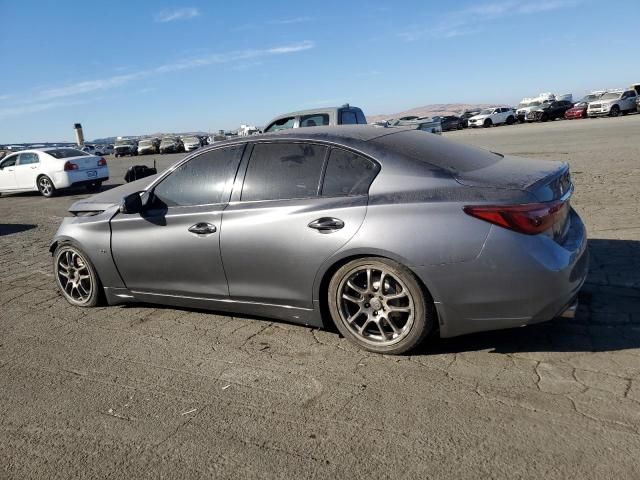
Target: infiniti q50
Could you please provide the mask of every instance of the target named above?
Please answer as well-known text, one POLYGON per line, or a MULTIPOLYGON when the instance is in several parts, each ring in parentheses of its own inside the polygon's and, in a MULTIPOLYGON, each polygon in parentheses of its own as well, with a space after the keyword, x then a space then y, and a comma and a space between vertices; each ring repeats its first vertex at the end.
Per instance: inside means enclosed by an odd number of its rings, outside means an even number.
POLYGON ((570 203, 573 188, 567 163, 510 157, 474 148, 412 129, 361 126, 297 129, 222 142, 184 158, 165 172, 77 202, 69 210, 75 215, 64 220, 51 245, 56 283, 68 302, 86 308, 101 303, 143 302, 257 315, 318 327, 334 326, 347 338, 363 348, 376 352, 402 353, 421 343, 430 333, 444 337, 542 322, 571 311, 587 272, 586 230, 570 203))

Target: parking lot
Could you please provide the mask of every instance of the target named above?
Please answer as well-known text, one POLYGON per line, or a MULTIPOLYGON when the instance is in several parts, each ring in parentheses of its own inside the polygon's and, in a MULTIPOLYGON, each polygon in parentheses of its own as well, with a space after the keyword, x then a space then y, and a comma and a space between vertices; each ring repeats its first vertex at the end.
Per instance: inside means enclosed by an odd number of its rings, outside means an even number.
MULTIPOLYGON (((75 190, 47 200, 34 193, 0 196, 0 477, 23 478, 117 477, 122 478, 221 476, 240 478, 514 478, 640 478, 640 162, 640 116, 545 123, 452 132, 445 137, 504 153, 570 162, 576 191, 572 203, 587 224, 592 264, 576 318, 516 329, 443 340, 434 339, 412 355, 396 357, 364 353, 336 333, 261 319, 143 305, 82 309, 72 307, 56 292, 48 245, 69 205, 86 193, 75 190)), ((157 162, 162 169, 182 156, 108 157, 111 179, 105 186, 120 184, 128 165, 157 162)))

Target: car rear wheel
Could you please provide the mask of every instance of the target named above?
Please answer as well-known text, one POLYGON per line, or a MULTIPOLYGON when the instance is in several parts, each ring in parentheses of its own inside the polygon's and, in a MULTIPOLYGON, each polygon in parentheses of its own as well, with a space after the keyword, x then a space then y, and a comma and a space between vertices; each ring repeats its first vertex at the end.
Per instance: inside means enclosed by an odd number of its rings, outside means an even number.
POLYGON ((483 125, 484 128, 488 128, 492 126, 493 123, 491 119, 486 119, 483 124, 483 125))
POLYGON ((37 186, 39 193, 45 197, 49 198, 55 195, 56 189, 53 183, 50 178, 45 175, 41 175, 37 180, 37 186))
POLYGON ((615 105, 611 107, 610 111, 610 115, 611 117, 615 117, 619 116, 620 112, 620 110, 619 106, 615 105))
POLYGON ((97 305, 100 298, 101 286, 95 269, 84 253, 78 248, 68 243, 58 245, 54 253, 54 274, 58 287, 60 291, 67 301, 73 305, 83 307, 92 307, 97 305))
POLYGON ((348 339, 362 348, 376 353, 401 354, 415 347, 423 341, 435 325, 435 314, 433 305, 427 298, 416 278, 409 269, 393 261, 379 258, 362 258, 348 263, 342 267, 333 275, 328 288, 329 309, 335 324, 340 332, 348 339))

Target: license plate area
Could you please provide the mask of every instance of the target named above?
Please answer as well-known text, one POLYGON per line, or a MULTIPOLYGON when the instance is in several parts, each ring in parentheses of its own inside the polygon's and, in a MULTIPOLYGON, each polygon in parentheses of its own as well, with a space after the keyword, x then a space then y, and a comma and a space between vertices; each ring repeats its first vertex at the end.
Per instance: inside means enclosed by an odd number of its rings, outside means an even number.
POLYGON ((87 177, 89 178, 93 178, 97 177, 97 172, 96 170, 92 170, 87 172, 87 177))

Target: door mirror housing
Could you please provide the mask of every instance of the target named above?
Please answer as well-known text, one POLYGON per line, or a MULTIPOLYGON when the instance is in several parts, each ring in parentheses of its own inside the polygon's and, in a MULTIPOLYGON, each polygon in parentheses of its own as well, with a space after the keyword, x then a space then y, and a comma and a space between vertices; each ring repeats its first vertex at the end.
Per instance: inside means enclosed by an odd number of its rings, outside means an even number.
POLYGON ((143 212, 144 207, 141 196, 141 192, 135 192, 124 197, 119 209, 120 213, 129 214, 134 214, 143 212))

